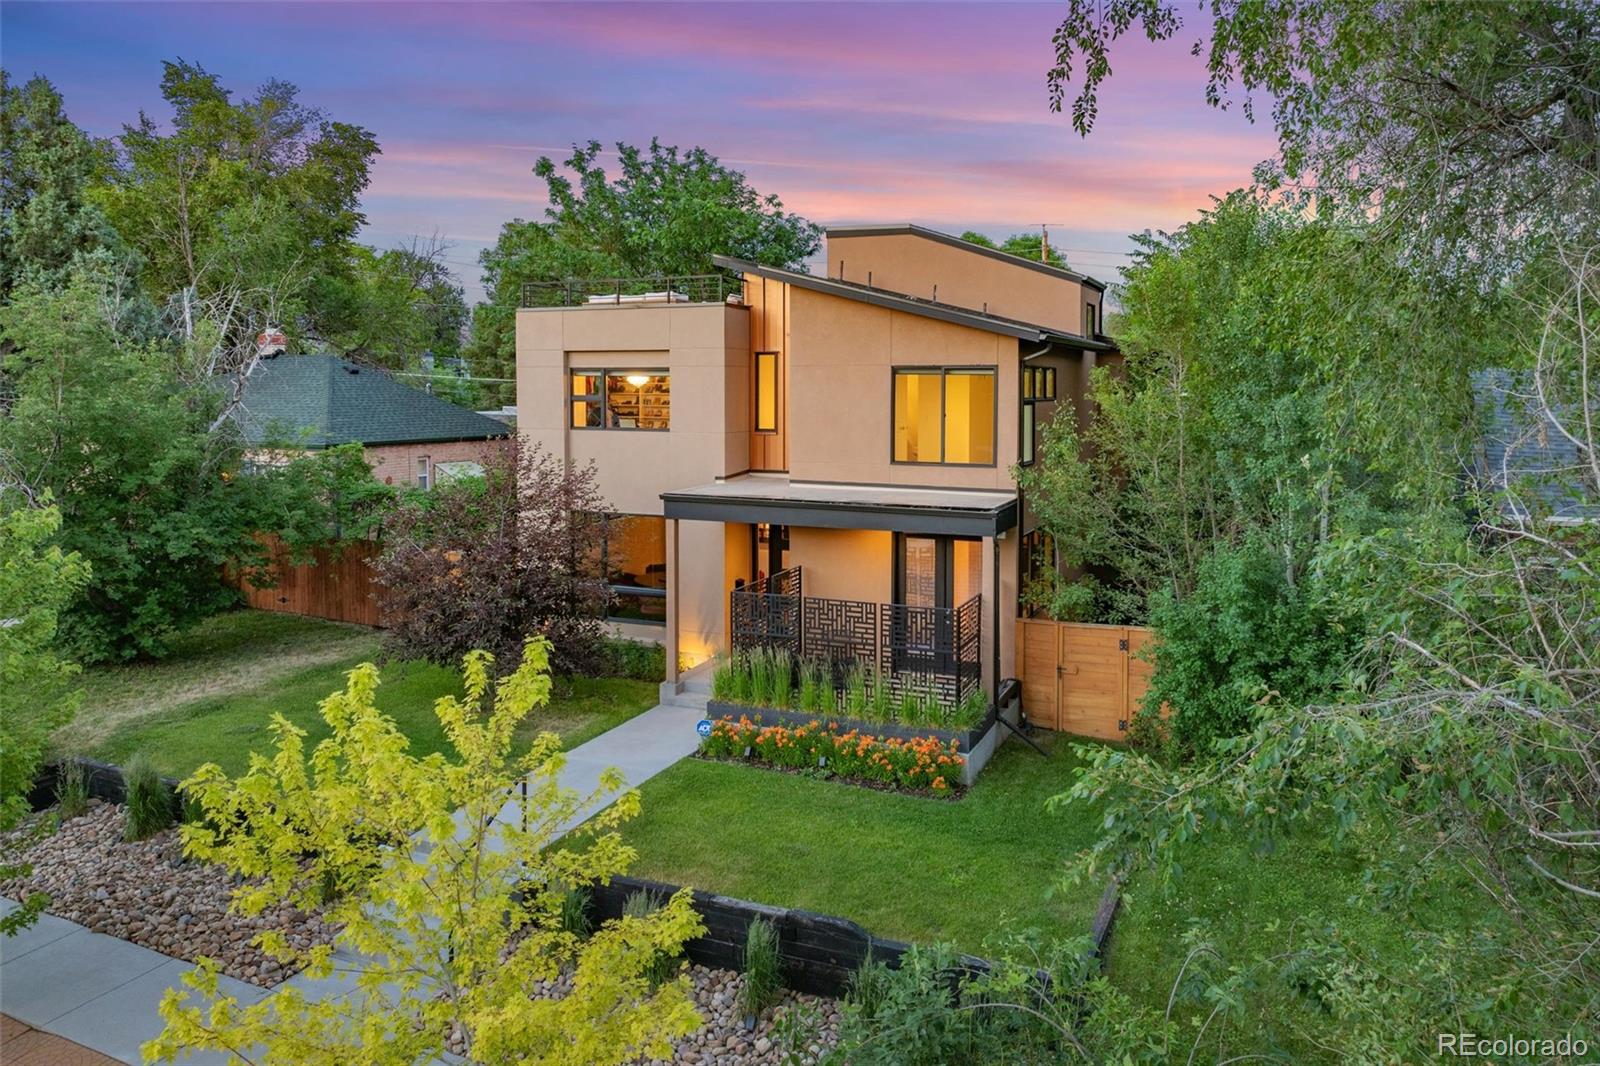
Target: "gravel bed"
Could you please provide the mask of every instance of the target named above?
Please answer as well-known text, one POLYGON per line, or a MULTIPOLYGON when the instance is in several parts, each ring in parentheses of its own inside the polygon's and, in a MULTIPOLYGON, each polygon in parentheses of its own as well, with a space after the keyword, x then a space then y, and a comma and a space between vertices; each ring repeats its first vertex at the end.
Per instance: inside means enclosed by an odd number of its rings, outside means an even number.
POLYGON ((272 987, 296 973, 299 967, 281 964, 250 944, 255 934, 268 929, 283 930, 291 945, 301 949, 332 941, 337 928, 284 903, 270 908, 256 919, 245 919, 227 911, 236 880, 221 867, 185 859, 176 829, 169 829, 140 842, 123 841, 124 815, 122 807, 93 800, 89 812, 63 823, 58 831, 43 837, 23 854, 34 870, 28 877, 0 883, 0 895, 19 899, 36 890, 50 894, 49 912, 105 934, 127 940, 180 959, 196 962, 201 955, 217 961, 223 973, 262 987, 272 987))
MULTIPOLYGON (((777 1004, 767 1010, 750 1030, 735 1008, 743 978, 739 972, 692 965, 688 968, 692 999, 703 1022, 698 1030, 675 1042, 671 1059, 638 1059, 633 1066, 665 1066, 669 1064, 696 1064, 700 1066, 783 1066, 790 1063, 812 1064, 837 1043, 840 1018, 838 1002, 829 998, 783 990, 777 1004), (781 1032, 781 1019, 791 1012, 802 1011, 809 1019, 802 1043, 795 1047, 781 1032)), ((540 997, 560 997, 570 990, 570 978, 564 977, 554 982, 539 982, 533 994, 540 997)), ((462 1041, 451 1039, 449 1048, 459 1055, 465 1051, 462 1041)))
POLYGON ((783 1066, 793 1053, 797 1062, 812 1063, 837 1042, 840 1015, 837 1000, 784 990, 778 1004, 766 1011, 752 1030, 746 1030, 735 1006, 743 977, 740 973, 693 965, 689 971, 695 1005, 705 1022, 700 1029, 676 1043, 673 1057, 668 1060, 647 1060, 649 1066, 664 1062, 710 1066, 783 1066), (785 1014, 797 1010, 809 1013, 813 1026, 802 1046, 792 1049, 781 1037, 778 1022, 785 1014))

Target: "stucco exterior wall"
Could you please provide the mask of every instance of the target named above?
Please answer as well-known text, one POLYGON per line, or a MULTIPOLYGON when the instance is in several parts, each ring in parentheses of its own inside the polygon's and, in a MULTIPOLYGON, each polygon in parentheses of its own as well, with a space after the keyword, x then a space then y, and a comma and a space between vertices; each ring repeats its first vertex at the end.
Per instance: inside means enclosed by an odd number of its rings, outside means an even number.
MULTIPOLYGON (((662 515, 661 492, 745 471, 749 447, 749 325, 745 308, 720 304, 682 304, 667 306, 608 306, 519 310, 517 321, 517 383, 518 429, 524 440, 578 465, 595 463, 599 490, 614 511, 627 514, 662 515), (571 428, 569 369, 665 369, 670 375, 670 420, 665 431, 571 428)), ((723 528, 713 523, 680 522, 677 572, 668 575, 679 591, 679 653, 691 666, 726 644, 723 528)))
POLYGON ((790 286, 788 377, 789 418, 788 441, 789 474, 795 480, 994 489, 1014 489, 1010 468, 1017 458, 1019 347, 1014 338, 790 286), (982 466, 951 466, 893 463, 893 372, 895 366, 995 366, 997 373, 996 463, 982 466))
POLYGON ((1098 325, 1102 296, 1098 291, 1077 281, 993 258, 911 233, 827 237, 828 276, 858 283, 870 282, 873 286, 925 299, 936 299, 940 302, 973 309, 1077 334, 1083 333, 1085 304, 1095 304, 1098 325))

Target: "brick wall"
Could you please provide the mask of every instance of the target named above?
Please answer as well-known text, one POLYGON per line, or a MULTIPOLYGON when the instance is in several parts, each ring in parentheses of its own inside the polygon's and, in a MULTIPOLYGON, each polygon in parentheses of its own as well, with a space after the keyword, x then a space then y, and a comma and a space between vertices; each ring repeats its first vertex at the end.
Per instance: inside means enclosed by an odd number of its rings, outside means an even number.
POLYGON ((496 446, 495 441, 471 441, 443 442, 370 446, 365 449, 366 460, 374 466, 373 475, 381 482, 398 486, 416 485, 418 480, 418 460, 424 457, 428 457, 430 481, 434 480, 433 467, 438 462, 481 461, 485 451, 496 446))

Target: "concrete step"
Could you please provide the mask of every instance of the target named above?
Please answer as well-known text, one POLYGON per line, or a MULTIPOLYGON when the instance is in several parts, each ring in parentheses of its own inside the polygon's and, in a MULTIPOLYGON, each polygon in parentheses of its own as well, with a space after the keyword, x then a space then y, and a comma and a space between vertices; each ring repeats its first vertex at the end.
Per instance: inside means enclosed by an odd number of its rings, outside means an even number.
POLYGON ((709 701, 709 692, 684 691, 676 694, 666 701, 675 706, 705 710, 709 701))

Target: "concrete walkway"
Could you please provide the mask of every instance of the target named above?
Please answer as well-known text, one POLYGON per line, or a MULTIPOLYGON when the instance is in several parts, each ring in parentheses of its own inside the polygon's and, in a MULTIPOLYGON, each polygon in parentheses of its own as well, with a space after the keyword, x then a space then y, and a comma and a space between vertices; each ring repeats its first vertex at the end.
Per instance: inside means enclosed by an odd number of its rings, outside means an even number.
MULTIPOLYGON (((181 988, 181 978, 193 965, 135 944, 95 932, 47 913, 33 926, 10 938, 0 938, 0 1010, 34 1030, 59 1036, 124 1063, 140 1064, 139 1047, 163 1029, 157 1008, 167 988, 181 988)), ((636 786, 693 752, 699 741, 694 727, 704 713, 703 679, 691 678, 686 691, 572 750, 560 776, 563 785, 586 795, 596 789, 601 772, 609 766, 621 769, 627 787, 636 786)), ((223 976, 220 987, 243 1003, 256 1003, 272 993, 250 984, 223 976)), ((299 976, 290 980, 309 994, 338 995, 351 991, 350 981, 311 982, 299 976)), ((205 1066, 226 1063, 226 1055, 199 1054, 180 1061, 205 1066)), ((15 908, 16 902, 0 899, 0 914, 15 908)), ((504 816, 514 816, 518 808, 512 802, 504 816)))

